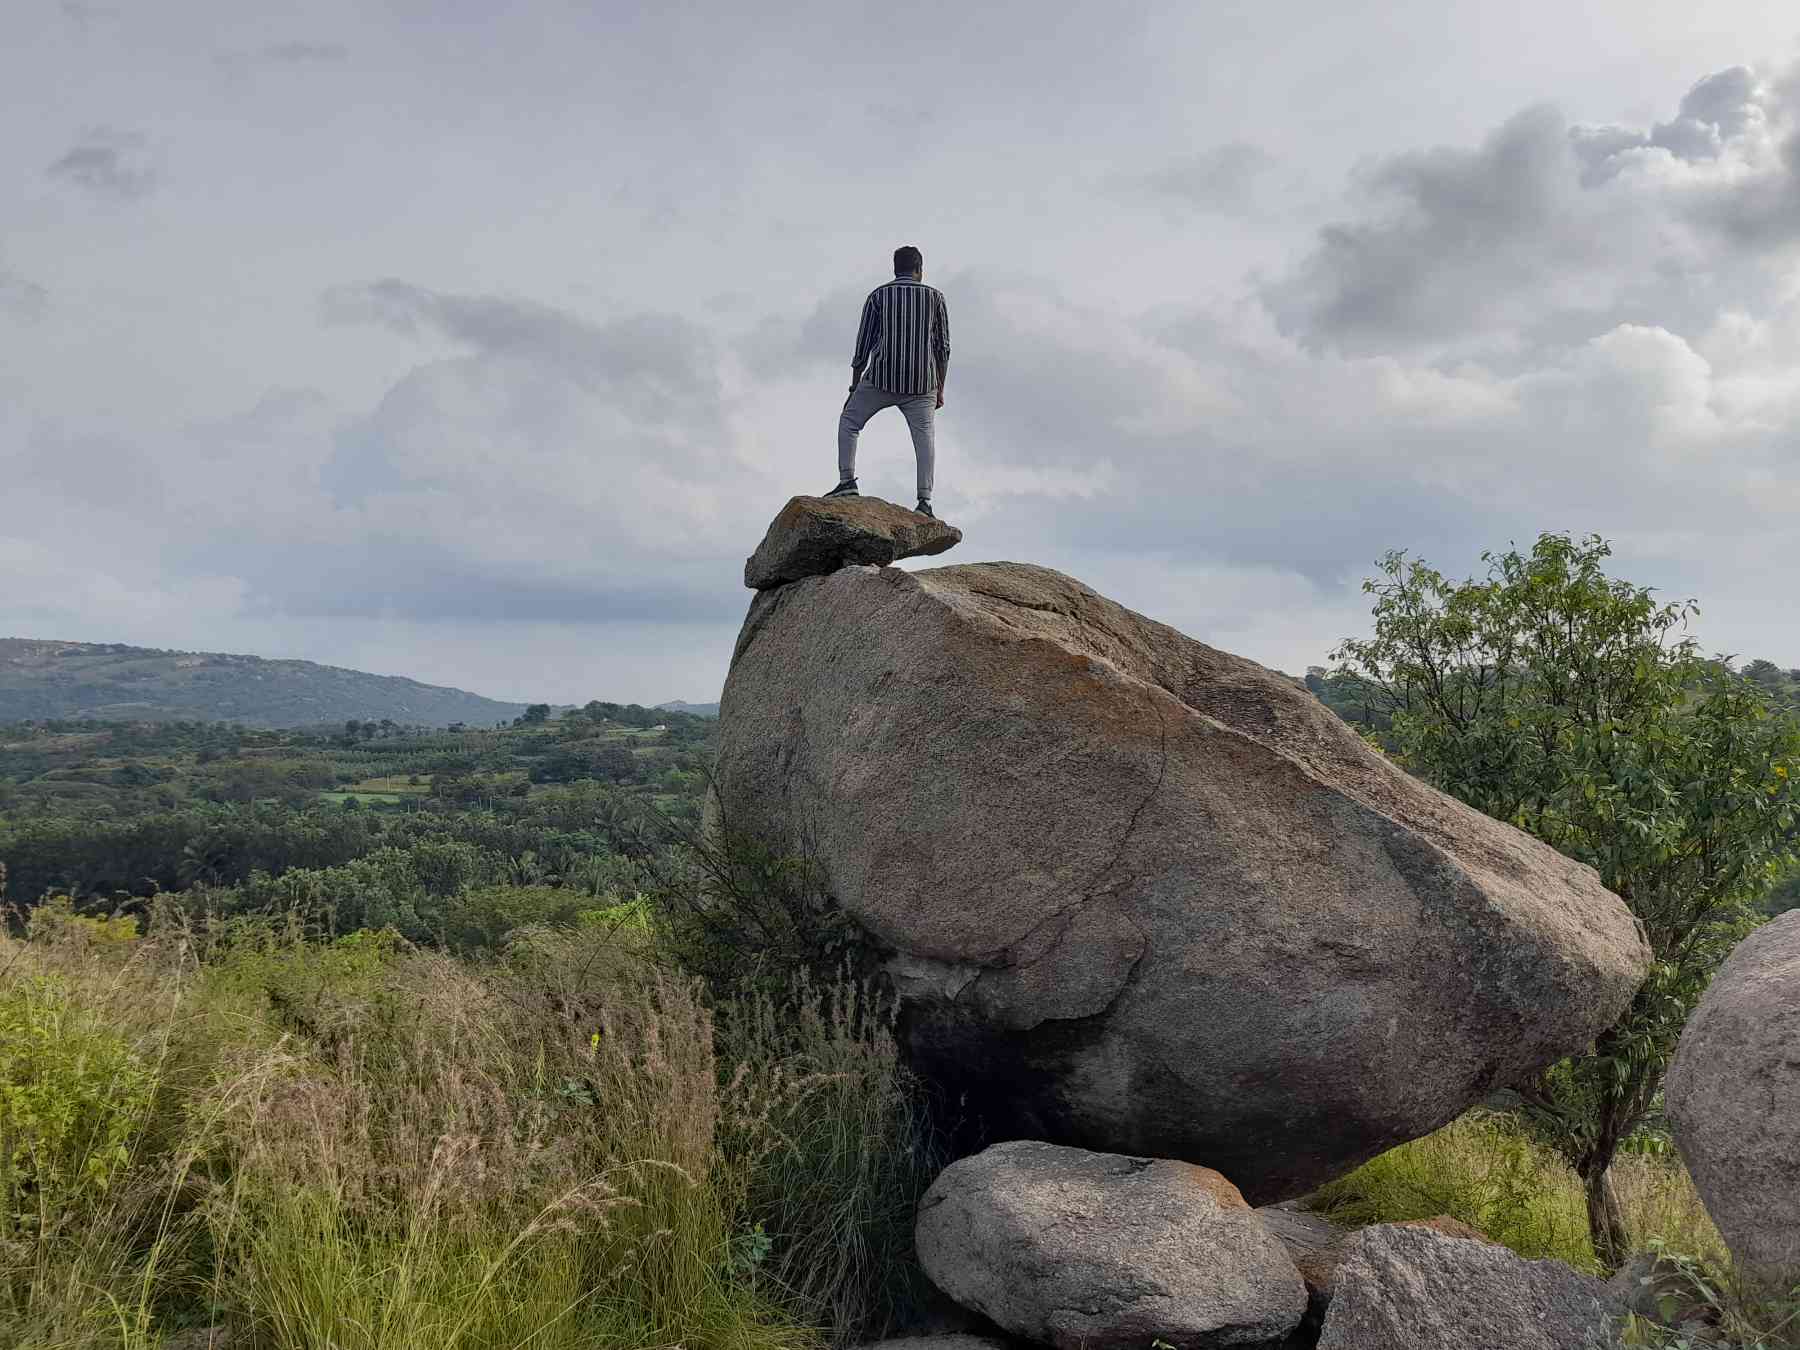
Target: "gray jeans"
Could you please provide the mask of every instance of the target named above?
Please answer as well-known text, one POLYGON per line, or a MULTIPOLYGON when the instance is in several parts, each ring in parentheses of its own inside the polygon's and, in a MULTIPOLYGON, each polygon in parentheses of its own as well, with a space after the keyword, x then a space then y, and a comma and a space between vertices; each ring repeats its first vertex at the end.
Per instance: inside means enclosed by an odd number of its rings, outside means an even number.
POLYGON ((866 376, 849 395, 840 418, 838 437, 839 479, 843 481, 854 478, 858 438, 863 427, 875 413, 889 406, 900 407, 911 433, 917 464, 917 490, 920 501, 930 501, 933 489, 935 462, 934 421, 936 389, 918 395, 894 393, 875 387, 866 376))

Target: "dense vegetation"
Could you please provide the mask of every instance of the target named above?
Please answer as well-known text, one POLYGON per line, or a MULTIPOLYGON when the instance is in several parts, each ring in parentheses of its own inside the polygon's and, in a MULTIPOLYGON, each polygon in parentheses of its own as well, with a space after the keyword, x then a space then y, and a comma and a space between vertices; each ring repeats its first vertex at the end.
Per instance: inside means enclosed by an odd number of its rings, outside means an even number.
POLYGON ((403 723, 440 726, 455 722, 489 726, 518 717, 523 707, 440 686, 295 660, 272 660, 253 656, 144 649, 124 645, 0 638, 0 722, 34 719, 100 717, 122 720, 204 719, 276 727, 339 723, 350 718, 389 718, 403 723))
MULTIPOLYGON (((1304 682, 1321 701, 1387 753, 1404 757, 1395 729, 1393 698, 1381 682, 1341 666, 1335 670, 1316 665, 1308 669, 1304 682)), ((1750 682, 1770 713, 1800 713, 1800 669, 1784 670, 1765 660, 1752 660, 1740 668, 1725 660, 1694 660, 1688 666, 1689 673, 1716 681, 1735 674, 1750 682)), ((1778 865, 1773 877, 1758 878, 1753 909, 1770 917, 1800 906, 1800 867, 1778 865)))
POLYGON ((711 991, 673 964, 664 929, 629 909, 523 931, 493 960, 460 959, 408 943, 390 930, 330 938, 264 919, 197 923, 161 902, 145 919, 86 919, 55 902, 34 910, 26 937, 0 940, 0 1345, 37 1349, 162 1346, 185 1327, 230 1326, 238 1344, 282 1350, 422 1350, 683 1345, 699 1350, 788 1350, 880 1334, 919 1296, 907 1254, 913 1208, 935 1165, 912 1084, 897 1062, 886 1011, 862 986, 814 987, 796 973, 772 990, 711 991))
MULTIPOLYGON (((944 1159, 956 1104, 932 1101, 899 1062, 889 1005, 804 865, 741 848, 718 854, 696 831, 715 724, 706 717, 597 702, 562 715, 533 704, 501 727, 438 729, 356 719, 324 731, 269 731, 219 723, 41 720, 0 727, 0 887, 14 905, 0 947, 0 1346, 152 1349, 188 1328, 222 1324, 267 1350, 675 1345, 750 1350, 847 1345, 916 1324, 926 1295, 909 1250, 913 1204, 944 1159)), ((1653 1090, 1610 1158, 1614 1227, 1591 1231, 1579 1160, 1538 1112, 1477 1112, 1328 1186, 1315 1202, 1349 1223, 1453 1214, 1529 1256, 1556 1256, 1592 1271, 1653 1243, 1686 1253, 1703 1289, 1729 1262, 1653 1112, 1653 1090)), ((1393 700, 1394 665, 1308 674, 1308 686, 1416 770, 1437 777, 1417 716, 1393 700)), ((1779 711, 1800 682, 1755 662, 1728 688, 1779 711)), ((1788 1309, 1739 1326, 1747 1343, 1777 1344, 1788 1309)), ((1677 705, 1697 709, 1721 666, 1699 662, 1677 705)), ((1745 868, 1731 903, 1752 895, 1745 868)))
POLYGON ((1640 920, 1654 956, 1650 974, 1619 1022, 1601 1034, 1593 1048, 1518 1086, 1534 1120, 1560 1147, 1586 1184, 1593 1243, 1608 1266, 1622 1262, 1630 1242, 1609 1169, 1622 1144, 1650 1118, 1683 1025, 1721 962, 1747 929, 1775 871, 1790 864, 1800 789, 1800 719, 1772 704, 1765 687, 1704 658, 1684 634, 1694 606, 1658 602, 1647 589, 1607 576, 1605 541, 1545 534, 1530 551, 1486 555, 1487 575, 1453 583, 1418 559, 1393 552, 1365 590, 1374 597, 1374 633, 1339 648, 1346 672, 1375 696, 1400 763, 1444 791, 1590 865, 1640 920))
POLYGON ((217 914, 291 911, 336 933, 390 926, 409 940, 480 946, 532 917, 549 921, 642 890, 660 843, 694 825, 713 724, 711 720, 595 702, 579 712, 552 720, 543 704, 527 710, 515 726, 492 730, 430 730, 354 720, 335 732, 259 731, 215 723, 116 724, 55 721, 0 728, 0 855, 15 902, 58 892, 127 909, 156 893, 180 892, 191 909, 217 914))
MULTIPOLYGON (((16 907, 0 949, 0 1345, 153 1347, 184 1327, 227 1323, 259 1345, 357 1350, 519 1346, 795 1347, 874 1336, 908 1315, 920 1293, 907 1251, 913 1205, 938 1163, 918 1090, 898 1062, 886 1004, 815 943, 815 960, 743 961, 731 925, 702 920, 687 899, 707 885, 741 888, 692 837, 714 723, 702 718, 596 702, 558 719, 537 704, 504 729, 447 732, 355 721, 332 733, 252 731, 218 724, 47 722, 0 731, 0 856, 16 907)), ((778 883, 751 870, 761 900, 785 905, 778 883)))

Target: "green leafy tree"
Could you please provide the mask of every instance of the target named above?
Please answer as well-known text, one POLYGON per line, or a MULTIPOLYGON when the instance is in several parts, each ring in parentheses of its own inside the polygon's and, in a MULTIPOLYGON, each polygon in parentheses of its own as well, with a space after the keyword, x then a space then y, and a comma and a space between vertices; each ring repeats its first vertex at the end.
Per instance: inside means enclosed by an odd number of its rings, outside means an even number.
POLYGON ((1531 551, 1484 555, 1487 576, 1456 583, 1402 552, 1389 553, 1364 591, 1373 596, 1374 636, 1341 644, 1335 659, 1385 706, 1396 756, 1407 768, 1450 794, 1594 867, 1640 919, 1654 955, 1652 971, 1623 1016, 1590 1049, 1519 1087, 1530 1112, 1581 1174, 1596 1253, 1611 1265, 1626 1254, 1623 1222, 1607 1171, 1620 1145, 1650 1114, 1682 1025, 1723 957, 1753 921, 1753 906, 1788 855, 1800 758, 1800 732, 1791 716, 1774 712, 1759 685, 1702 656, 1685 631, 1695 605, 1658 603, 1651 591, 1606 575, 1606 541, 1545 533, 1531 551))

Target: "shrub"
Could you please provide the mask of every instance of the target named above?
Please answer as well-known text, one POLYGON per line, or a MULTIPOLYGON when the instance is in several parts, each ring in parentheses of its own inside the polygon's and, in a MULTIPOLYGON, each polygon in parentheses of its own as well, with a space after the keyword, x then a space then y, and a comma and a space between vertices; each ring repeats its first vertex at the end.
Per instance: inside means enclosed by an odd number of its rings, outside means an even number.
POLYGON ((1800 1286, 1784 1291, 1743 1285, 1725 1265, 1682 1253, 1679 1248, 1658 1242, 1655 1247, 1661 1267, 1673 1269, 1677 1281, 1663 1302, 1665 1315, 1663 1323, 1628 1313, 1620 1334, 1620 1345, 1630 1347, 1655 1347, 1659 1350, 1791 1350, 1800 1345, 1800 1286), (1664 1325, 1678 1311, 1700 1311, 1704 1330, 1664 1325))
MULTIPOLYGON (((192 929, 159 921, 143 939, 64 916, 43 919, 28 941, 0 939, 0 1030, 7 1086, 29 1085, 30 1116, 8 1104, 10 1139, 55 1140, 53 1178, 78 1200, 60 1205, 54 1243, 13 1228, 0 1250, 0 1343, 74 1350, 149 1350, 172 1328, 225 1321, 263 1350, 422 1350, 683 1344, 693 1350, 800 1350, 879 1333, 899 1321, 918 1289, 909 1251, 912 1207, 934 1169, 929 1135, 892 1041, 892 1011, 863 986, 794 979, 721 1001, 658 954, 655 916, 640 902, 596 912, 571 929, 528 925, 480 966, 416 948, 392 930, 310 941, 296 921, 210 920, 192 929)), ((42 1194, 35 1176, 7 1194, 42 1194)))
POLYGON ((494 885, 468 891, 444 901, 439 937, 447 950, 457 953, 494 952, 502 948, 508 935, 521 928, 534 925, 565 926, 573 924, 592 903, 587 895, 573 890, 539 885, 494 885))
POLYGON ((839 1345, 879 1340, 919 1312, 928 1287, 911 1251, 916 1203, 946 1160, 929 1124, 922 1090, 900 1061, 892 1030, 896 1008, 870 984, 843 978, 821 986, 800 972, 783 999, 764 991, 749 991, 721 1007, 720 1019, 740 1098, 748 1106, 724 1146, 746 1178, 744 1216, 760 1256, 757 1273, 809 1322, 828 1328, 839 1345))
POLYGON ((104 1194, 130 1158, 130 1142, 153 1092, 153 1074, 122 1038, 72 1001, 67 983, 56 975, 30 975, 13 980, 0 994, 0 1224, 0 1237, 48 1233, 71 1211, 79 1211, 104 1194))

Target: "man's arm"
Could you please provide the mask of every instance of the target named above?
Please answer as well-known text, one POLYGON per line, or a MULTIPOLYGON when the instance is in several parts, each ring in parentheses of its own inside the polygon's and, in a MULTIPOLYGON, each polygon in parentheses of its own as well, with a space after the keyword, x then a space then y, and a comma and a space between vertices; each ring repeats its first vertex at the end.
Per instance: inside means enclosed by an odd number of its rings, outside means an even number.
POLYGON ((853 393, 880 333, 880 307, 877 292, 871 292, 863 309, 852 359, 850 388, 853 393))
POLYGON ((937 292, 936 299, 932 339, 933 355, 937 370, 937 385, 936 406, 942 408, 944 401, 944 389, 949 363, 950 349, 947 305, 941 292, 937 292))

